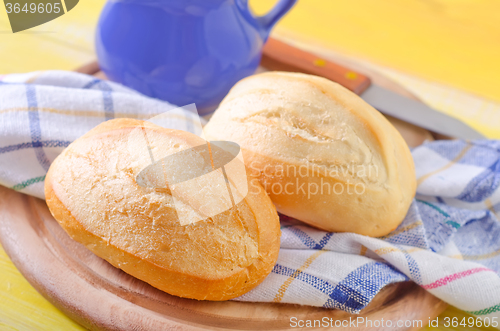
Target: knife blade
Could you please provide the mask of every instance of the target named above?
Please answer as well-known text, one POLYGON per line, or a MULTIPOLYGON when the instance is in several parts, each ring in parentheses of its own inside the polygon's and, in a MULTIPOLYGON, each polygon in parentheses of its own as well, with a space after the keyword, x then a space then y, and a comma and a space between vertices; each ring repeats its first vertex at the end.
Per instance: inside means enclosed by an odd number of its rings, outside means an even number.
POLYGON ((480 133, 461 121, 455 118, 435 110, 423 103, 403 96, 372 83, 360 96, 367 102, 375 108, 384 113, 432 131, 448 136, 466 140, 485 139, 485 136, 480 133))
POLYGON ((292 71, 306 73, 324 77, 336 82, 354 92, 368 103, 381 112, 399 119, 440 134, 461 139, 485 139, 483 135, 458 119, 438 111, 420 102, 394 92, 372 83, 369 77, 357 72, 282 42, 270 37, 263 50, 262 66, 269 70, 292 71))

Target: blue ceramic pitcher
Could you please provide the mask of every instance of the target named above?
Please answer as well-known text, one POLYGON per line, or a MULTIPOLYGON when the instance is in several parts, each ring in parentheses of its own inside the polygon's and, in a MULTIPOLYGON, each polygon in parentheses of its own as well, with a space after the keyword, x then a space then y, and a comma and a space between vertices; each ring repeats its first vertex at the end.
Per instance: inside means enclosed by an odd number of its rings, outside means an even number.
POLYGON ((294 4, 298 0, 280 0, 266 16, 256 17, 250 11, 247 0, 109 0, 102 11, 96 34, 96 48, 100 67, 110 79, 123 84, 149 96, 165 100, 179 106, 195 103, 200 113, 205 114, 213 111, 232 86, 239 80, 254 73, 260 61, 262 48, 273 26, 294 4))

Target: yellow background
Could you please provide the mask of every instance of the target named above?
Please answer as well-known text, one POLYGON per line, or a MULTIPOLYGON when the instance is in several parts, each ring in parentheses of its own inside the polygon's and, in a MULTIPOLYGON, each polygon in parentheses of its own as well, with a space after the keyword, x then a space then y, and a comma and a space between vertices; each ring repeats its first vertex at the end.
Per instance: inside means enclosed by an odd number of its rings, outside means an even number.
MULTIPOLYGON (((353 0, 346 1, 333 0, 299 0, 297 7, 280 22, 280 28, 291 31, 305 38, 313 38, 320 41, 326 46, 431 80, 451 85, 500 102, 500 2, 496 0, 353 0)), ((268 0, 251 1, 259 12, 271 6, 268 0)))
MULTIPOLYGON (((432 106, 448 114, 462 119, 491 137, 500 138, 500 85, 497 80, 500 75, 500 1, 496 0, 299 0, 298 5, 279 24, 274 33, 319 45, 365 61, 416 94, 432 106)), ((72 11, 57 19, 27 31, 12 34, 3 5, 0 6, 0 74, 52 69, 70 70, 95 59, 93 44, 93 33, 103 1, 95 0, 82 0, 72 11)), ((20 274, 0 247, 0 330, 77 330, 82 329, 61 313, 36 292, 20 274)), ((262 13, 272 6, 273 0, 249 0, 256 12, 262 13)), ((456 310, 450 308, 443 316, 465 316, 456 310)))

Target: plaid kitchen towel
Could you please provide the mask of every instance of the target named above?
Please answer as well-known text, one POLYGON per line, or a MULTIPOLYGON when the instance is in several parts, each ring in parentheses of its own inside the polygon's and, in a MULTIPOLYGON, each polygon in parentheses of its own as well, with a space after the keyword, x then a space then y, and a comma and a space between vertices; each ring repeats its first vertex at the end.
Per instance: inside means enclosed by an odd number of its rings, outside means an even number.
POLYGON ((51 163, 59 153, 73 141, 104 121, 114 118, 131 118, 144 120, 154 118, 158 120, 155 124, 171 128, 175 128, 201 134, 201 119, 193 111, 193 105, 178 108, 168 103, 146 97, 121 85, 101 80, 91 76, 72 72, 60 71, 46 71, 23 74, 15 74, 0 76, 0 184, 40 198, 44 198, 43 180, 51 163))
MULTIPOLYGON (((282 234, 279 258, 272 272, 263 283, 236 300, 292 303, 341 309, 351 313, 359 313, 383 287, 391 283, 411 280, 441 299, 461 309, 482 317, 500 317, 500 164, 500 141, 440 141, 425 144, 413 150, 418 182, 417 194, 403 223, 389 235, 379 238, 372 238, 350 233, 329 233, 315 229, 292 219, 282 217, 282 234)), ((37 197, 43 197, 43 180, 51 161, 71 142, 98 124, 110 118, 127 117, 146 119, 173 109, 172 105, 143 96, 122 86, 77 73, 52 71, 48 72, 4 76, 0 84, 0 184, 37 197)), ((184 119, 166 123, 166 126, 193 132, 190 112, 184 112, 184 119)))

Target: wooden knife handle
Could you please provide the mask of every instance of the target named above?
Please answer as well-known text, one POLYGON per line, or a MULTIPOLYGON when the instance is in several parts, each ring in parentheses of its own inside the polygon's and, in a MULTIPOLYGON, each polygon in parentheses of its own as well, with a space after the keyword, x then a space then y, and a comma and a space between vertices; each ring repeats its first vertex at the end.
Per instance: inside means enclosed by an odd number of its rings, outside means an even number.
POLYGON ((367 89, 371 83, 368 77, 352 70, 326 60, 313 54, 304 51, 272 38, 269 38, 263 49, 263 54, 261 62, 262 66, 269 70, 300 72, 324 77, 338 83, 359 95, 367 89))

